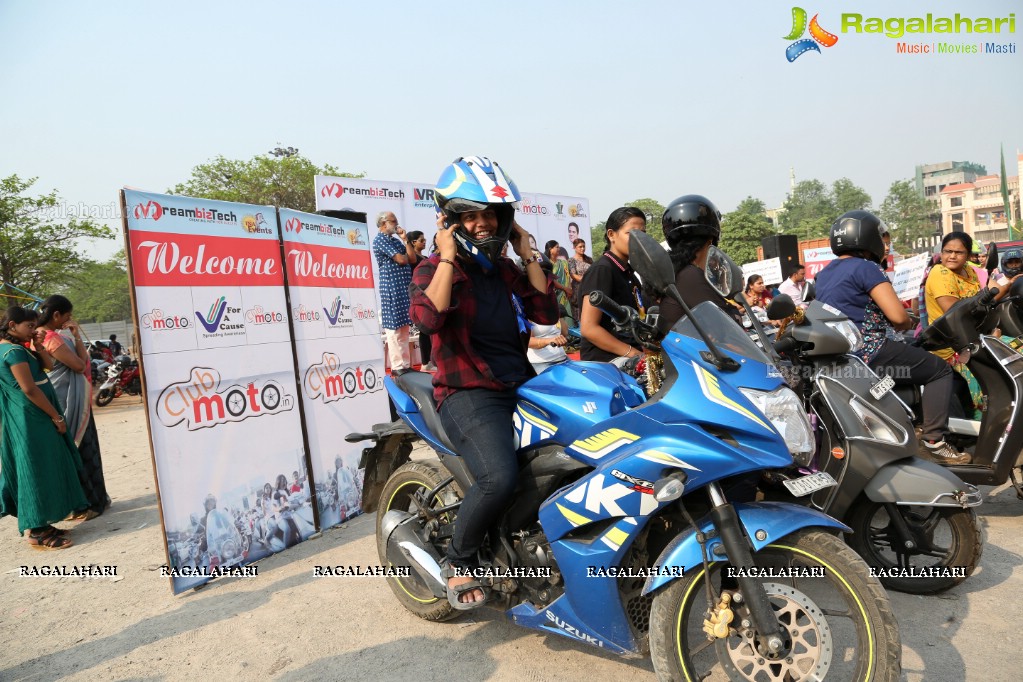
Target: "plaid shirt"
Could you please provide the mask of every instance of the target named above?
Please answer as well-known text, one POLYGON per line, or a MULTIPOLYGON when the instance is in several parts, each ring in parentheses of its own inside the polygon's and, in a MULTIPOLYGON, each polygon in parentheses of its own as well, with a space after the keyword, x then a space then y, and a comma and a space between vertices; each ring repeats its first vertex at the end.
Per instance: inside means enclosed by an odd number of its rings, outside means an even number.
MULTIPOLYGON (((470 335, 473 320, 476 316, 477 302, 472 290, 472 281, 457 260, 453 275, 450 307, 439 312, 425 292, 439 264, 439 255, 435 254, 415 268, 410 288, 411 302, 410 316, 414 324, 423 332, 431 335, 432 357, 438 368, 433 379, 435 400, 439 406, 447 396, 460 389, 483 388, 494 390, 505 390, 512 387, 495 378, 490 368, 475 349, 470 335)), ((530 283, 526 274, 508 258, 500 258, 497 263, 498 271, 508 290, 521 298, 527 319, 538 324, 557 324, 559 316, 552 280, 549 276, 547 292, 539 292, 530 283)), ((529 336, 522 335, 522 354, 525 356, 529 336)))

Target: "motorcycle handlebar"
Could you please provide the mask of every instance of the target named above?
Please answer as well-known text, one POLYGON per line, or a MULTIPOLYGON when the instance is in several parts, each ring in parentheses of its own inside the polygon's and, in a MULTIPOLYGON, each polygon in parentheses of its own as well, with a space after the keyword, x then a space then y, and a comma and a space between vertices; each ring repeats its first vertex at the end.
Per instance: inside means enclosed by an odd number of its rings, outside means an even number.
POLYGON ((591 305, 601 310, 606 314, 608 314, 617 325, 624 325, 628 324, 630 318, 629 311, 614 301, 601 291, 596 290, 590 293, 588 298, 591 305))
POLYGON ((787 353, 796 348, 796 342, 794 338, 790 336, 786 336, 786 337, 776 342, 774 346, 775 351, 781 354, 787 353))

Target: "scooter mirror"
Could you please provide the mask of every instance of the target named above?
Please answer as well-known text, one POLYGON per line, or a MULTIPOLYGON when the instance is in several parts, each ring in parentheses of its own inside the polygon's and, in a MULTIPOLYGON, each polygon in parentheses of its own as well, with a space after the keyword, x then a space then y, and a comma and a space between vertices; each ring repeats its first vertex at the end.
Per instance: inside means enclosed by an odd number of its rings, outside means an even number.
POLYGON ((771 301, 766 309, 768 319, 773 320, 781 320, 794 314, 796 310, 794 302, 790 296, 786 294, 780 294, 771 301))
POLYGON ((670 257, 667 252, 654 238, 642 231, 631 231, 629 235, 629 260, 631 265, 639 274, 645 283, 649 284, 659 291, 666 291, 668 287, 674 284, 674 270, 670 257))
POLYGON ((705 276, 708 282, 725 298, 732 298, 743 290, 743 274, 741 268, 734 263, 725 253, 715 246, 710 247, 705 268, 705 276))
POLYGON ((805 302, 809 302, 815 299, 815 287, 814 283, 808 281, 805 286, 803 297, 805 302))
POLYGON ((998 251, 996 244, 991 242, 988 248, 987 257, 985 263, 984 268, 988 273, 989 275, 998 268, 999 264, 998 251))

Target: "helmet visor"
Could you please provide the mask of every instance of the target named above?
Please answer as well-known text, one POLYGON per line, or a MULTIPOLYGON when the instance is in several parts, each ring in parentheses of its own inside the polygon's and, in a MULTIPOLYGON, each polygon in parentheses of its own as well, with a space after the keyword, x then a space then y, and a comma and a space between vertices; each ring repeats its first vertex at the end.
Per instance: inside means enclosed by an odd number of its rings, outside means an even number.
POLYGON ((455 197, 449 200, 444 207, 444 210, 455 213, 463 213, 473 211, 481 211, 487 209, 489 204, 474 201, 467 199, 455 197))

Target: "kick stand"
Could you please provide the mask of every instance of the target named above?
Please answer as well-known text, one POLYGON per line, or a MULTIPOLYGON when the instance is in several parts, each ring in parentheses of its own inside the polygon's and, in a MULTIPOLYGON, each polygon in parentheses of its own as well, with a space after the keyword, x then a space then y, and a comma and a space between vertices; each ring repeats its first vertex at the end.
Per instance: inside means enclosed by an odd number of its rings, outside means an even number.
POLYGON ((1011 483, 1015 490, 1018 499, 1023 500, 1023 488, 1021 488, 1021 485, 1017 478, 1017 472, 1015 467, 1010 469, 1010 479, 1011 483))

